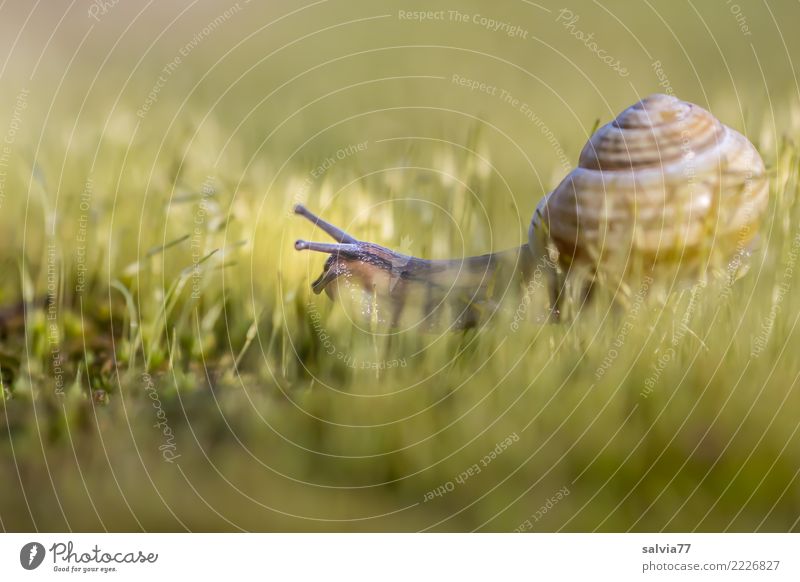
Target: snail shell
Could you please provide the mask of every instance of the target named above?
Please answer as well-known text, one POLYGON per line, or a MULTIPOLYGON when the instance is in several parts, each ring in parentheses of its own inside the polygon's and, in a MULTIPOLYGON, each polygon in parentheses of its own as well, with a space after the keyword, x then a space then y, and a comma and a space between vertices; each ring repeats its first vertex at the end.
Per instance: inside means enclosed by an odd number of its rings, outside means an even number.
POLYGON ((599 270, 612 266, 616 270, 629 268, 633 265, 648 269, 659 264, 685 263, 714 256, 728 259, 747 245, 755 235, 768 203, 768 185, 763 161, 753 146, 744 136, 723 124, 703 108, 668 95, 654 94, 625 110, 594 134, 581 152, 578 166, 543 201, 533 219, 530 234, 544 226, 564 263, 589 262, 599 270))

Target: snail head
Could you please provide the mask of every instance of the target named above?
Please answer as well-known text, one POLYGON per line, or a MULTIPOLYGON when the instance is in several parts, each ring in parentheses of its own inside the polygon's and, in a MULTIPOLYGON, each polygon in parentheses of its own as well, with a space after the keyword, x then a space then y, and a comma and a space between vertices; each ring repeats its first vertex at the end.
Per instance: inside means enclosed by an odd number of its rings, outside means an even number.
POLYGON ((320 218, 303 206, 299 204, 294 207, 294 213, 305 217, 334 239, 336 243, 327 243, 299 240, 295 242, 295 250, 309 250, 330 254, 324 264, 323 273, 310 285, 316 295, 324 291, 333 299, 336 287, 331 284, 341 278, 346 278, 348 283, 355 284, 367 291, 386 285, 392 287, 392 280, 396 280, 403 276, 404 270, 415 259, 395 252, 383 246, 358 240, 341 229, 320 218))

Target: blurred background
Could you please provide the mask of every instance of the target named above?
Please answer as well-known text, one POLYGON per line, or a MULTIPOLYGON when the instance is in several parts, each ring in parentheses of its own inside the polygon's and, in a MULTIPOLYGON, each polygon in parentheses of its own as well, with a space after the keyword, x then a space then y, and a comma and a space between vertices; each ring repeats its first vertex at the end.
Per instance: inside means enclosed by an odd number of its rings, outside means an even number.
POLYGON ((795 32, 800 6, 795 0, 496 2, 237 1, 11 0, 0 5, 0 257, 6 274, 0 282, 3 393, 0 522, 4 530, 612 530, 797 530, 800 513, 797 376, 796 290, 776 295, 791 261, 796 212, 800 40, 795 32), (657 91, 699 104, 754 141, 768 164, 774 193, 756 274, 727 301, 710 292, 698 305, 684 292, 640 317, 608 373, 597 375, 623 322, 601 312, 577 327, 531 326, 514 335, 503 331, 386 338, 357 328, 334 304, 308 290, 323 260, 292 250, 295 237, 324 238, 289 211, 299 201, 362 238, 426 257, 466 256, 523 244, 535 204, 569 172, 592 131, 629 105, 657 91), (669 368, 657 367, 676 326, 689 322, 669 368), (757 358, 746 358, 766 319, 771 322, 768 348, 757 358), (656 394, 641 397, 642 386, 655 377, 656 394))

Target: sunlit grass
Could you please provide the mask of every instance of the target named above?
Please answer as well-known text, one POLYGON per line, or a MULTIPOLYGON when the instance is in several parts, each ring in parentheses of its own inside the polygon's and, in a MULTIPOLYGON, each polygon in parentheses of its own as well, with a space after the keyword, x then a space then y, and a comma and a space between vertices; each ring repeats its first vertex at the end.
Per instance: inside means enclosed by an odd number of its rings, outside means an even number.
POLYGON ((139 152, 151 143, 146 131, 129 140, 134 120, 124 112, 103 132, 70 136, 51 144, 36 168, 22 155, 7 186, 28 196, 4 202, 9 213, 28 205, 25 231, 6 238, 3 304, 27 303, 23 327, 19 310, 7 313, 2 346, 4 473, 9 477, 0 512, 7 529, 379 529, 514 530, 565 486, 570 493, 533 525, 535 530, 785 530, 798 528, 797 468, 800 464, 797 331, 798 176, 797 125, 774 153, 762 142, 770 169, 771 205, 749 274, 730 289, 721 283, 684 287, 631 311, 594 306, 562 325, 524 325, 514 331, 508 313, 475 330, 441 334, 405 333, 385 336, 360 327, 338 306, 309 291, 324 259, 292 249, 295 238, 322 235, 289 211, 300 200, 356 236, 421 256, 440 258, 483 253, 525 243, 528 220, 540 194, 519 192, 492 169, 497 156, 474 130, 466 133, 462 145, 437 142, 398 145, 375 172, 357 155, 339 161, 315 179, 311 174, 328 153, 278 169, 265 156, 249 163, 233 144, 218 158, 226 137, 214 121, 174 134, 156 162, 139 152), (426 502, 426 496, 477 464, 510 434, 520 437, 479 472, 426 502), (164 461, 163 418, 175 436, 177 462, 164 461), (159 406, 146 385, 153 378, 159 406), (63 172, 58 152, 69 149, 63 172))

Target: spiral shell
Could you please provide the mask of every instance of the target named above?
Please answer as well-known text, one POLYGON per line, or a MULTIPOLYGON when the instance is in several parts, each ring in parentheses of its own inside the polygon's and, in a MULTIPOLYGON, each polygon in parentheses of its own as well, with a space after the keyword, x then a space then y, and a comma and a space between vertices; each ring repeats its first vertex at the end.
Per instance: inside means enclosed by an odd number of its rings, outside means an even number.
POLYGON ((597 131, 581 151, 579 164, 543 201, 534 217, 531 232, 537 229, 541 220, 564 262, 589 262, 599 268, 612 262, 626 270, 635 264, 646 268, 665 263, 675 264, 697 259, 708 260, 713 254, 729 258, 746 246, 755 235, 768 203, 768 185, 763 161, 751 143, 741 134, 723 124, 703 108, 667 95, 655 94, 626 109, 614 120, 597 131))

